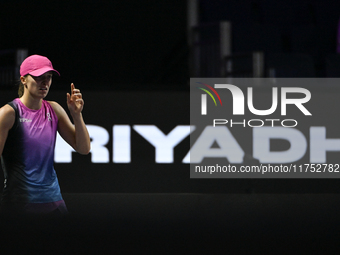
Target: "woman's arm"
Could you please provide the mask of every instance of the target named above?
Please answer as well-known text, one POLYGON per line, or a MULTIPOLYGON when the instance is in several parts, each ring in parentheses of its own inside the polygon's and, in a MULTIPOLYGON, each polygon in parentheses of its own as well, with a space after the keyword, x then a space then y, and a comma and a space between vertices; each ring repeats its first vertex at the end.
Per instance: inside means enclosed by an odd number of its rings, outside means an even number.
POLYGON ((50 102, 58 118, 58 131, 62 138, 69 144, 73 147, 75 151, 79 152, 81 154, 88 154, 90 151, 90 138, 85 124, 81 113, 84 105, 83 99, 79 89, 76 89, 72 82, 71 87, 71 95, 67 92, 67 104, 74 123, 74 126, 72 123, 64 109, 56 102, 50 102))
POLYGON ((1 108, 0 109, 0 155, 1 157, 4 148, 5 142, 6 142, 9 130, 13 127, 15 120, 15 113, 14 109, 10 106, 8 105, 6 105, 1 108))

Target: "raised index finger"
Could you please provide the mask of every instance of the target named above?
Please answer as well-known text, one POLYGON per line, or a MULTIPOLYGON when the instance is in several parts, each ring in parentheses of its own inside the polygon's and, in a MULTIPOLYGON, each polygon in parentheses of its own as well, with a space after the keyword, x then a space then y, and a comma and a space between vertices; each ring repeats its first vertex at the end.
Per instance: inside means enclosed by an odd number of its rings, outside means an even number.
POLYGON ((74 90, 76 89, 73 83, 71 83, 71 95, 72 95, 76 92, 74 90))

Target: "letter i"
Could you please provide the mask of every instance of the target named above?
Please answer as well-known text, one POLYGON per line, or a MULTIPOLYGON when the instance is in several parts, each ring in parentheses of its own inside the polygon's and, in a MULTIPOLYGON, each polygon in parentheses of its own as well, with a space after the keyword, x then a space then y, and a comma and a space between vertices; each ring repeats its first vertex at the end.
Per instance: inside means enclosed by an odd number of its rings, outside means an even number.
POLYGON ((130 163, 131 161, 131 127, 128 125, 114 125, 113 128, 113 162, 116 163, 130 163))

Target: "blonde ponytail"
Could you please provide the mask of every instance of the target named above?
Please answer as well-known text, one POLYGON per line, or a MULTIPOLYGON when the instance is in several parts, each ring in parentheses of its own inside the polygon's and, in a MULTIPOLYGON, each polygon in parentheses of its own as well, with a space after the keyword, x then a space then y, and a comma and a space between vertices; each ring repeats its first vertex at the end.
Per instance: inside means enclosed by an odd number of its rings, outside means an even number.
MULTIPOLYGON (((22 79, 19 79, 18 84, 19 84, 18 89, 18 95, 20 99, 24 94, 24 85, 21 80, 22 79)), ((25 78, 29 75, 28 74, 24 76, 25 78)))
POLYGON ((20 99, 23 95, 24 93, 24 86, 20 80, 18 91, 18 95, 20 99))

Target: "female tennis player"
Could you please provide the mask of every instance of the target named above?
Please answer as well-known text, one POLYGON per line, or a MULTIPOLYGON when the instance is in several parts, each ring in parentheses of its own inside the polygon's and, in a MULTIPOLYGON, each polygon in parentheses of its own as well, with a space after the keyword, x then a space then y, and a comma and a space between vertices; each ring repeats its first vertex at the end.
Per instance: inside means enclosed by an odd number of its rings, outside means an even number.
POLYGON ((82 116, 84 101, 79 90, 71 83, 71 93, 67 93, 67 105, 73 120, 73 125, 64 109, 56 102, 44 100, 48 93, 51 86, 53 74, 60 74, 53 67, 51 62, 48 58, 38 55, 32 55, 25 59, 20 66, 20 74, 19 97, 0 108, 0 153, 4 177, 4 188, 1 201, 2 211, 33 214, 64 214, 68 212, 61 194, 57 176, 53 165, 55 144, 57 131, 66 142, 81 154, 88 154, 90 150, 90 138, 82 116))

